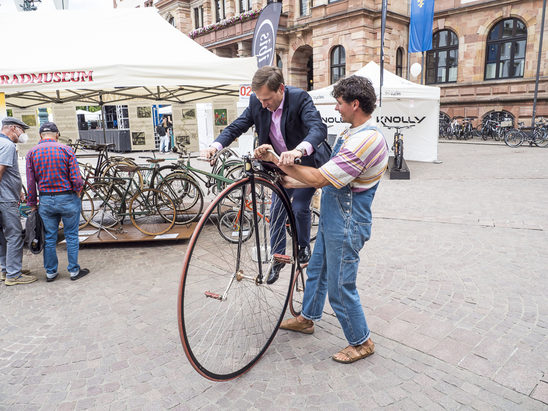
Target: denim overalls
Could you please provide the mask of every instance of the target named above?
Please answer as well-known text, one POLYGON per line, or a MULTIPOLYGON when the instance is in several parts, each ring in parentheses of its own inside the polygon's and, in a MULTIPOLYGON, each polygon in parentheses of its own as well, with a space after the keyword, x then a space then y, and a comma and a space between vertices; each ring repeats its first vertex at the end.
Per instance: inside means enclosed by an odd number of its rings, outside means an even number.
MULTIPOLYGON (((302 313, 303 317, 310 320, 319 320, 322 315, 326 294, 328 294, 330 303, 341 325, 349 345, 359 345, 369 339, 370 333, 356 287, 356 278, 360 260, 359 253, 365 242, 370 238, 371 228, 371 206, 378 184, 363 192, 352 192, 348 185, 338 189, 330 185, 322 187, 321 208, 318 233, 311 259, 308 266, 302 313)), ((336 156, 344 140, 339 138, 333 150, 332 156, 336 156)), ((367 126, 359 131, 377 128, 367 126)))

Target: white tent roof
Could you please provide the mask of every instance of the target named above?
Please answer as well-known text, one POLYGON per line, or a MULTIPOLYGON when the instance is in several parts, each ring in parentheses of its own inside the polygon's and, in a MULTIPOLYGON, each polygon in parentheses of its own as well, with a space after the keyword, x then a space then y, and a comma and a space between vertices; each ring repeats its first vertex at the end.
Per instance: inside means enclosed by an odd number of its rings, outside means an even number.
POLYGON ((68 11, 12 13, 8 18, 3 18, 0 27, 0 37, 10 39, 10 58, 4 58, 0 67, 0 92, 6 93, 7 106, 26 107, 52 102, 64 102, 71 101, 97 104, 100 98, 105 102, 121 101, 136 98, 176 102, 187 102, 217 95, 237 94, 237 85, 250 82, 257 67, 256 58, 223 58, 215 55, 195 42, 165 21, 153 7, 136 9, 68 11), (98 48, 91 50, 86 45, 91 37, 98 48), (39 43, 45 38, 47 43, 39 43))
MULTIPOLYGON (((382 93, 383 101, 386 99, 400 99, 404 98, 415 99, 436 100, 440 100, 440 91, 439 87, 426 86, 414 83, 396 75, 384 69, 384 75, 382 93)), ((353 74, 367 78, 373 83, 377 97, 379 92, 380 78, 380 66, 372 61, 353 74)), ((331 94, 334 85, 329 86, 321 89, 311 91, 309 92, 315 104, 335 104, 336 101, 331 94)))

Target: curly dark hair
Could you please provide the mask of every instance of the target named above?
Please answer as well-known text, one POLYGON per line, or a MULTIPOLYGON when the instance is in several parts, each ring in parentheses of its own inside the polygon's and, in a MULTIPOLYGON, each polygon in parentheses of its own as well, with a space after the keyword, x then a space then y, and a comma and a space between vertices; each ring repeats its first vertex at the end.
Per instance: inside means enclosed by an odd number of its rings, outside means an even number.
POLYGON ((376 107, 376 96, 374 88, 370 80, 364 77, 353 75, 352 76, 339 80, 334 86, 332 93, 333 97, 337 98, 341 97, 346 103, 350 103, 355 100, 359 100, 359 105, 365 114, 372 114, 376 107))

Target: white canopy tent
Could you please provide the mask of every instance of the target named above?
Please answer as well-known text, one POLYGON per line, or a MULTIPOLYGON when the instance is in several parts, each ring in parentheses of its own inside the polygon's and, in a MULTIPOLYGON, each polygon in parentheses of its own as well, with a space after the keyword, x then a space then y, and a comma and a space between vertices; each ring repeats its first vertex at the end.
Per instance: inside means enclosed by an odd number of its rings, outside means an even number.
MULTIPOLYGON (((395 130, 388 126, 411 126, 402 130, 404 137, 404 156, 406 160, 410 160, 430 162, 437 160, 437 148, 439 129, 440 88, 436 87, 425 86, 408 81, 384 69, 384 76, 382 92, 382 107, 377 107, 373 115, 384 134, 389 146, 392 147, 392 137, 395 130)), ((333 85, 309 93, 322 116, 323 121, 327 124, 329 134, 339 134, 349 124, 343 124, 340 115, 335 109, 336 100, 331 95, 333 85)), ((374 62, 370 62, 353 74, 371 79, 378 97, 380 80, 380 67, 374 62)))
POLYGON ((238 85, 250 82, 257 67, 256 58, 223 58, 215 55, 195 42, 165 21, 152 7, 135 9, 71 11, 52 11, 16 13, 4 14, 0 28, 0 37, 10 40, 9 58, 3 58, 0 68, 0 91, 6 94, 7 107, 24 108, 54 103, 76 102, 91 105, 124 101, 135 98, 174 103, 184 103, 217 96, 238 95, 238 85), (90 37, 97 46, 94 50, 87 47, 90 37), (45 35, 48 43, 38 45, 45 35))

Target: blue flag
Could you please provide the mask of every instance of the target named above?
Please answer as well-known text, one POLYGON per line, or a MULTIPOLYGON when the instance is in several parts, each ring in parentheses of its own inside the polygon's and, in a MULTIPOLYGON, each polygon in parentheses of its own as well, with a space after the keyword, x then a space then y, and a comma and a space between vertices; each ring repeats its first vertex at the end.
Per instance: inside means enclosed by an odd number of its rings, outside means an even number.
POLYGON ((409 53, 426 51, 432 49, 432 31, 434 11, 434 0, 412 0, 411 3, 410 28, 409 33, 409 44, 408 51, 409 53))

